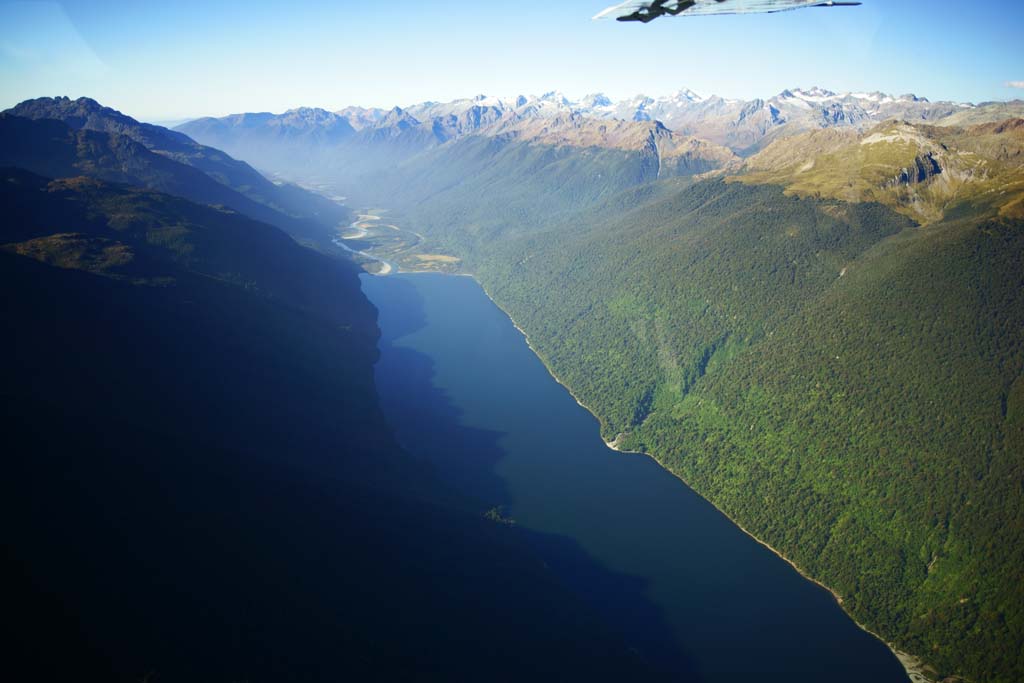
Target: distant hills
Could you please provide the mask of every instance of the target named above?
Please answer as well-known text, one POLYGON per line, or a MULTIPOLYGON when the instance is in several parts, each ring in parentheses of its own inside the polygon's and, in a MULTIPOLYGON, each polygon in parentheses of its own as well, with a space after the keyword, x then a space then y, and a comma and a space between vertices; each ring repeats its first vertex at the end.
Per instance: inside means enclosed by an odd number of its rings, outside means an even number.
POLYGON ((281 114, 240 114, 219 119, 203 118, 180 125, 177 129, 201 141, 254 160, 272 150, 302 149, 304 139, 309 143, 343 147, 374 139, 404 137, 416 148, 423 149, 487 129, 496 124, 538 119, 567 119, 575 115, 596 119, 635 122, 659 122, 674 133, 701 138, 729 148, 741 157, 755 152, 775 139, 822 128, 851 128, 859 131, 891 118, 916 122, 983 123, 1024 115, 1024 102, 973 104, 934 102, 912 95, 893 96, 882 93, 837 93, 818 87, 786 90, 769 99, 735 100, 715 96, 703 97, 685 88, 670 96, 657 98, 641 95, 615 102, 599 92, 574 101, 557 91, 538 96, 521 96, 509 99, 481 96, 442 103, 429 102, 388 110, 352 106, 336 112, 304 107, 281 114))

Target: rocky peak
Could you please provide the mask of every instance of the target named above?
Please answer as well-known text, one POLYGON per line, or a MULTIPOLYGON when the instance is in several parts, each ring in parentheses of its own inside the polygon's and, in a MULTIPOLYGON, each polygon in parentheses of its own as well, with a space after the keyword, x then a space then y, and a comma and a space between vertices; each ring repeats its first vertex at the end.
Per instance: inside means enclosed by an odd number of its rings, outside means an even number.
POLYGON ((690 89, 684 87, 677 91, 671 99, 680 102, 700 102, 705 99, 690 89))
POLYGON ((281 117, 295 121, 301 121, 315 124, 332 123, 341 118, 336 114, 320 108, 302 107, 287 110, 281 117))
POLYGON ((544 101, 551 102, 564 106, 571 106, 572 102, 560 91, 551 91, 542 95, 540 99, 544 101))
POLYGON ((83 97, 73 100, 67 97, 44 97, 25 101, 8 110, 13 115, 34 119, 43 119, 47 118, 61 120, 73 128, 79 128, 86 127, 90 120, 101 118, 113 120, 121 124, 138 124, 135 120, 114 109, 103 106, 91 98, 83 97))
POLYGON ((382 118, 376 127, 396 127, 404 129, 419 125, 419 121, 399 107, 395 106, 382 118))
POLYGON ((32 119, 56 119, 75 130, 82 129, 123 135, 150 149, 159 149, 170 152, 188 152, 197 147, 196 143, 185 135, 162 127, 140 122, 112 108, 104 106, 92 99, 84 97, 72 100, 66 97, 44 98, 25 101, 8 110, 11 115, 32 119))
POLYGON ((602 93, 594 93, 584 97, 580 103, 583 107, 591 109, 601 107, 609 107, 613 105, 612 100, 602 93))
POLYGON ((818 85, 806 90, 798 88, 794 90, 790 91, 794 96, 804 99, 825 99, 837 97, 836 93, 820 87, 818 85))

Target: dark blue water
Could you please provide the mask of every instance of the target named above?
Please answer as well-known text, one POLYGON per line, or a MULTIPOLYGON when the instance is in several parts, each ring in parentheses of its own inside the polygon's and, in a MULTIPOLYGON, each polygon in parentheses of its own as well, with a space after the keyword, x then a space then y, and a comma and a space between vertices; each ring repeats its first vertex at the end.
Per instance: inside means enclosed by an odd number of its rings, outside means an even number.
POLYGON ((648 457, 612 452, 600 440, 597 422, 550 375, 509 320, 471 278, 422 274, 363 278, 363 290, 379 308, 382 337, 377 377, 384 409, 406 449, 433 462, 444 478, 481 501, 483 509, 496 506, 521 529, 538 533, 536 543, 552 570, 588 601, 640 653, 679 680, 717 682, 746 680, 820 683, 826 681, 907 682, 902 666, 883 644, 856 627, 826 591, 804 579, 648 457))

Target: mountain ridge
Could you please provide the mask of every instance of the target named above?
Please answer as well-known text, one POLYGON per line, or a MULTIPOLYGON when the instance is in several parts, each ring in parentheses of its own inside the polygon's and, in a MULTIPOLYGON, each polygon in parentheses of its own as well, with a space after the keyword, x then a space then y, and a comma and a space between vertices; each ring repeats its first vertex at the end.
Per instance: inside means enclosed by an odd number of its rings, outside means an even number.
MULTIPOLYGON (((978 123, 1004 119, 1017 112, 1024 117, 1024 102, 970 104, 936 102, 914 95, 894 96, 882 93, 837 93, 818 87, 788 89, 768 99, 738 100, 697 94, 685 88, 662 98, 639 96, 616 101, 596 92, 575 101, 555 90, 538 96, 496 97, 481 95, 444 102, 430 101, 392 109, 348 107, 332 113, 325 110, 301 109, 278 115, 237 115, 220 119, 204 118, 180 125, 176 129, 252 163, 332 195, 349 196, 368 185, 368 178, 402 165, 431 150, 474 137, 494 137, 498 130, 516 130, 521 138, 530 130, 552 142, 558 138, 549 131, 580 119, 605 123, 619 139, 625 127, 657 123, 681 139, 694 138, 743 158, 751 157, 775 141, 818 130, 864 131, 890 118, 941 125, 945 120, 978 123), (317 129, 317 118, 328 121, 347 120, 344 133, 334 137, 317 129), (302 121, 288 124, 295 111, 308 113, 302 121)), ((713 163, 690 163, 691 168, 728 168, 735 164, 716 151, 713 163)), ((587 142, 596 148, 616 145, 591 134, 587 142)))
MULTIPOLYGON (((993 107, 993 103, 973 104, 944 101, 935 102, 910 94, 896 96, 879 92, 835 92, 817 86, 807 89, 791 88, 767 98, 729 99, 714 95, 704 97, 684 87, 670 95, 658 97, 641 95, 615 100, 596 92, 574 101, 556 90, 539 96, 491 97, 483 95, 444 102, 428 102, 413 104, 399 109, 418 121, 437 127, 442 120, 464 121, 445 130, 444 140, 473 131, 498 119, 563 116, 578 113, 595 118, 635 121, 659 121, 675 132, 704 138, 731 148, 737 154, 751 153, 763 146, 762 139, 828 127, 863 127, 891 118, 924 121, 934 121, 971 111, 976 119, 993 107), (485 124, 464 125, 470 111, 486 120, 485 124)), ((337 111, 334 115, 346 120, 355 132, 371 128, 386 127, 389 110, 351 106, 337 111)), ((201 136, 200 127, 209 124, 209 117, 180 125, 177 130, 192 131, 201 136)), ((994 103, 1004 107, 1024 107, 1024 103, 994 103)), ((215 120, 226 122, 231 116, 215 120)))
MULTIPOLYGON (((6 127, 18 126, 16 119, 36 122, 35 134, 21 126, 23 135, 42 134, 47 121, 59 122, 80 137, 89 137, 94 143, 109 135, 107 147, 130 156, 135 170, 118 169, 102 156, 89 162, 93 168, 120 176, 106 179, 150 186, 177 194, 189 193, 196 201, 221 203, 275 225, 304 238, 325 241, 334 228, 349 217, 348 211, 335 202, 291 184, 275 184, 247 164, 232 157, 217 149, 202 145, 183 133, 141 122, 88 98, 46 97, 25 101, 2 113, 6 127), (160 185, 160 178, 173 182, 176 189, 160 185), (145 180, 146 167, 159 170, 145 180), (200 172, 209 182, 199 177, 200 172)), ((32 157, 31 147, 12 137, 10 143, 24 149, 23 158, 32 157)), ((21 166, 26 165, 8 151, 6 165, 21 166)), ((84 160, 88 155, 87 150, 77 150, 77 154, 84 160)), ((49 132, 49 142, 59 137, 55 132, 49 132)), ((36 169, 44 175, 56 175, 43 169, 36 169)))

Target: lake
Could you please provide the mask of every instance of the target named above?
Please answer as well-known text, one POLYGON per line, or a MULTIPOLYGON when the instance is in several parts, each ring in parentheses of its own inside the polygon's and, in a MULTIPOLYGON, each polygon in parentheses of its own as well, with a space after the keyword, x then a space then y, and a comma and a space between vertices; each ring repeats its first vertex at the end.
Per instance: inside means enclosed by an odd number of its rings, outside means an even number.
POLYGON ((722 514, 647 456, 614 452, 601 441, 597 421, 554 380, 507 317, 472 278, 431 274, 406 274, 383 277, 363 276, 363 290, 379 309, 382 335, 376 374, 383 408, 403 446, 415 456, 431 461, 445 481, 480 502, 481 510, 495 508, 524 532, 536 532, 538 551, 555 574, 589 603, 636 651, 677 680, 716 682, 746 680, 820 683, 824 681, 907 682, 905 671, 886 646, 854 625, 827 591, 801 577, 793 568, 744 533, 722 514))

